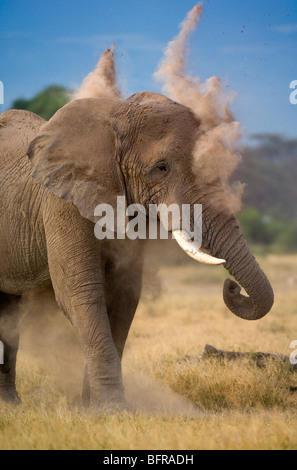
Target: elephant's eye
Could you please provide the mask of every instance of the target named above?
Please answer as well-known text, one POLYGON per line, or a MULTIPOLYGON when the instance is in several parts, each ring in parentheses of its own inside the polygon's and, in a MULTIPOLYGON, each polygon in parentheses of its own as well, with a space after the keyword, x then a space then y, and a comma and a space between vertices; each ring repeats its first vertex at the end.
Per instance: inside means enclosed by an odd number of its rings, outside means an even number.
POLYGON ((165 163, 163 163, 159 165, 158 168, 160 172, 164 172, 163 173, 168 171, 168 165, 165 163))
POLYGON ((156 181, 165 177, 166 177, 170 170, 169 166, 167 162, 158 162, 157 165, 156 163, 150 172, 150 174, 151 178, 156 181))

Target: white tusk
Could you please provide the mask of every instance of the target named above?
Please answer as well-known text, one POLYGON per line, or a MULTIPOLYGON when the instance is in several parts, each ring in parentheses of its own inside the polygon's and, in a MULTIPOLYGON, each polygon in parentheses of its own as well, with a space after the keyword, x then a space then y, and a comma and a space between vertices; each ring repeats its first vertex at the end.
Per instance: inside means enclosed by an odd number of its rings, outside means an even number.
POLYGON ((189 256, 198 261, 204 264, 213 265, 220 265, 226 263, 226 260, 216 258, 201 251, 197 244, 196 244, 188 239, 190 238, 186 231, 179 230, 175 230, 173 233, 175 239, 180 246, 189 256))

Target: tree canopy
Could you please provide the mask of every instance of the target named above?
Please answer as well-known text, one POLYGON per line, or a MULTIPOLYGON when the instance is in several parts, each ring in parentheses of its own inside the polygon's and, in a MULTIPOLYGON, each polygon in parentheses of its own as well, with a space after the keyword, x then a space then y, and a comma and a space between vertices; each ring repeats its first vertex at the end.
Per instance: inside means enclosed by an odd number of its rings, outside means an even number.
POLYGON ((12 105, 12 109, 21 109, 30 111, 35 113, 47 120, 60 108, 68 102, 70 98, 70 91, 63 87, 55 85, 51 85, 39 93, 31 99, 27 99, 21 98, 15 100, 12 105))

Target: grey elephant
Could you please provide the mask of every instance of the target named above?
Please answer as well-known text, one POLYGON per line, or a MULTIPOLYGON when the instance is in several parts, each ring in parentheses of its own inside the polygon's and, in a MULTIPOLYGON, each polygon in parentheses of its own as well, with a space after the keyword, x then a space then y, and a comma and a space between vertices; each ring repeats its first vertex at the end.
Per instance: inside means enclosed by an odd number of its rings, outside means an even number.
MULTIPOLYGON (((94 208, 101 203, 116 205, 117 196, 125 196, 128 203, 140 203, 148 210, 149 204, 203 204, 202 249, 210 253, 209 262, 223 262, 228 271, 247 292, 248 297, 241 294, 239 285, 234 280, 226 279, 223 294, 225 303, 234 314, 249 321, 259 319, 269 312, 273 304, 273 289, 247 246, 234 215, 227 206, 214 204, 214 195, 224 191, 219 180, 208 184, 195 173, 193 163, 193 150, 199 134, 200 121, 190 109, 159 94, 145 92, 136 94, 126 100, 118 98, 89 98, 75 100, 63 107, 47 122, 30 112, 13 110, 5 112, 0 119, 1 164, 0 177, 0 212, 1 216, 0 239, 0 339, 4 345, 5 364, 0 366, 0 397, 7 401, 19 401, 15 385, 15 367, 19 339, 18 320, 18 305, 25 291, 52 286, 58 306, 70 320, 76 330, 86 361, 83 400, 93 407, 123 407, 125 403, 121 372, 121 360, 127 336, 140 298, 145 240, 115 239, 98 240, 94 234, 95 223, 94 208)), ((198 259, 208 255, 197 249, 192 255, 198 259)), ((187 241, 180 239, 179 244, 187 250, 187 241)))

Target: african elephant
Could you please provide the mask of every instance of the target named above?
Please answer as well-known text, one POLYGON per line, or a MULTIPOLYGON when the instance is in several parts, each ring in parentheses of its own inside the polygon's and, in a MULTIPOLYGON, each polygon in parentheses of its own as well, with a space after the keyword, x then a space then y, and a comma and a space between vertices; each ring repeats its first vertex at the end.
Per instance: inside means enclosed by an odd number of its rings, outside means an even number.
POLYGON ((200 122, 190 109, 159 94, 145 92, 134 95, 126 100, 115 98, 89 98, 72 101, 61 109, 47 122, 30 112, 13 110, 5 112, 0 120, 1 158, 0 182, 0 206, 1 214, 0 243, 1 339, 5 348, 5 364, 0 366, 0 395, 5 401, 19 401, 15 385, 15 365, 19 339, 18 324, 18 304, 24 292, 52 285, 58 306, 70 320, 76 330, 86 361, 86 367, 83 400, 94 407, 120 407, 125 405, 121 373, 121 360, 126 339, 140 298, 145 240, 97 240, 94 235, 94 208, 101 202, 115 206, 117 196, 125 196, 128 203, 140 203, 146 208, 151 204, 203 204, 202 247, 215 258, 221 259, 228 271, 246 291, 249 297, 242 295, 238 284, 230 279, 225 280, 223 295, 225 303, 234 314, 249 321, 259 319, 269 312, 273 304, 273 291, 269 282, 249 250, 234 215, 229 208, 213 204, 214 195, 223 190, 219 181, 207 185, 193 170, 193 149, 199 134, 200 122))

